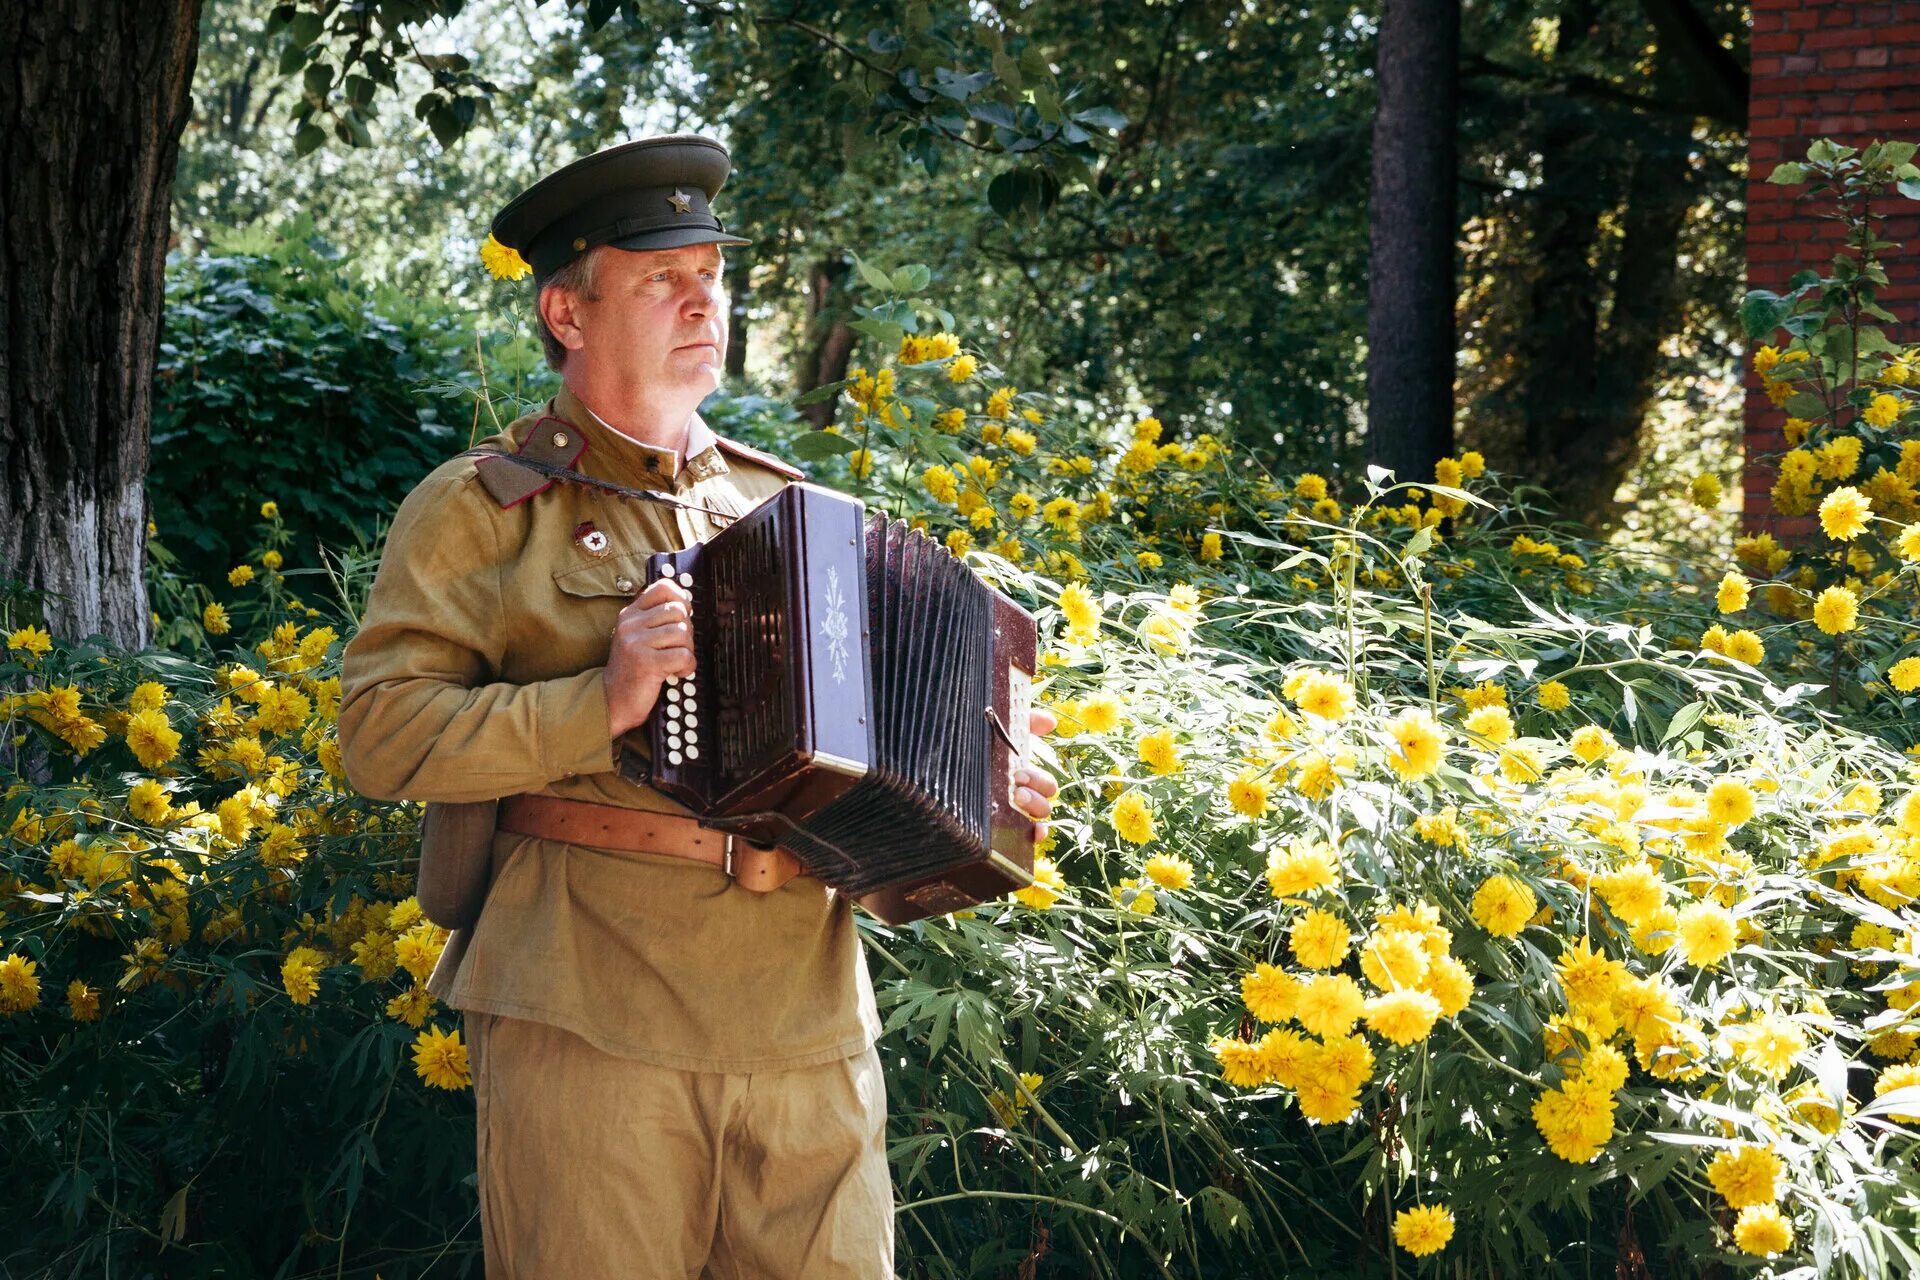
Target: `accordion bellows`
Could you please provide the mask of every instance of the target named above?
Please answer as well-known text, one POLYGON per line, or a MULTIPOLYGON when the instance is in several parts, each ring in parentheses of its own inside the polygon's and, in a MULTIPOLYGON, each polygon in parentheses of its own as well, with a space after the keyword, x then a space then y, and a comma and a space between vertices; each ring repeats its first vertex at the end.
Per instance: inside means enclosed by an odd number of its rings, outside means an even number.
POLYGON ((696 675, 669 683, 646 726, 652 757, 652 785, 691 808, 707 826, 792 851, 811 874, 892 924, 972 906, 1032 883, 1031 819, 1012 803, 1012 772, 1026 745, 1037 637, 1033 618, 932 539, 831 490, 796 482, 703 543, 650 558, 649 577, 673 576, 691 591, 696 675))

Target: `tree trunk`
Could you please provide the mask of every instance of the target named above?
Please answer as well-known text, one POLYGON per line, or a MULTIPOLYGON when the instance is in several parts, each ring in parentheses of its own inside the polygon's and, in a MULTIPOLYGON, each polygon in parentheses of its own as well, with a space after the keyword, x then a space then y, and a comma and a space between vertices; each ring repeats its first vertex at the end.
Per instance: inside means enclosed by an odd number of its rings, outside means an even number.
POLYGON ((1367 381, 1368 410, 1367 459, 1405 481, 1429 480, 1435 462, 1453 449, 1455 343, 1456 97, 1460 13, 1458 0, 1385 0, 1379 34, 1376 77, 1379 102, 1373 133, 1367 381))
MULTIPOLYGON (((799 394, 842 379, 846 374, 857 335, 847 324, 847 311, 838 286, 851 270, 850 263, 837 259, 826 259, 816 263, 811 271, 808 307, 808 330, 812 338, 801 366, 799 394)), ((830 425, 835 419, 838 401, 836 397, 804 406, 801 410, 803 417, 816 429, 830 425)))
POLYGON ((1661 366, 1661 343, 1679 325, 1677 245, 1693 190, 1688 178, 1689 131, 1683 122, 1669 135, 1644 138, 1635 157, 1623 214, 1620 256, 1607 328, 1597 339, 1595 366, 1608 372, 1595 383, 1594 394, 1574 436, 1558 441, 1542 479, 1567 508, 1597 522, 1617 517, 1614 495, 1636 457, 1641 431, 1656 390, 1661 366))
POLYGON ((46 594, 45 613, 52 630, 68 640, 99 633, 122 645, 141 646, 151 634, 143 578, 148 431, 169 230, 170 196, 181 135, 190 112, 201 0, 37 0, 0 7, 0 43, 10 63, 0 74, 0 207, 0 296, 8 301, 0 326, 0 573, 46 594))

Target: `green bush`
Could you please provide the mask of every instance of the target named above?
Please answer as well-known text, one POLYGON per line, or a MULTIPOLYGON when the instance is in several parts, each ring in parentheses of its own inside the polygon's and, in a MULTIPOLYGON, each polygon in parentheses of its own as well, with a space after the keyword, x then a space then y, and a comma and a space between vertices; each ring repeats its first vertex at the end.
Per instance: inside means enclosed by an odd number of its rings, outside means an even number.
POLYGON ((263 496, 275 497, 286 510, 290 557, 313 565, 316 545, 369 537, 412 485, 446 454, 465 445, 471 423, 446 416, 444 403, 427 388, 456 376, 472 352, 473 317, 440 300, 414 298, 355 279, 343 258, 318 242, 309 219, 299 219, 275 233, 243 230, 194 258, 170 260, 156 384, 148 492, 152 518, 188 578, 214 583, 258 551, 249 538, 263 496))

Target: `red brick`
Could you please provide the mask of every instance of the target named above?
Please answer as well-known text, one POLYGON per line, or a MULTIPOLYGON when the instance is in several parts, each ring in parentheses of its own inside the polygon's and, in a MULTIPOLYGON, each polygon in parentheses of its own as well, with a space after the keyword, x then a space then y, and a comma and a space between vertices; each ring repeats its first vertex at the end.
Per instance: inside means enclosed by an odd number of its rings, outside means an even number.
POLYGON ((1750 66, 1751 79, 1758 82, 1776 75, 1780 69, 1781 58, 1776 55, 1769 54, 1753 57, 1750 66))
POLYGON ((1754 137, 1787 137, 1798 136, 1799 128, 1796 122, 1783 118, 1771 118, 1753 122, 1750 131, 1754 137))
POLYGON ((1804 47, 1808 49, 1826 49, 1861 46, 1877 42, 1881 33, 1851 24, 1850 14, 1839 14, 1839 22, 1846 25, 1836 26, 1810 33, 1804 37, 1804 47))
POLYGON ((1858 49, 1855 56, 1855 65, 1859 67, 1883 67, 1889 65, 1889 49, 1884 46, 1858 49))
POLYGON ((1780 238, 1780 227, 1774 223, 1755 225, 1750 221, 1747 233, 1748 244, 1774 242, 1780 238))
POLYGON ((1751 37, 1751 48, 1756 53, 1784 53, 1798 51, 1802 46, 1803 36, 1785 32, 1776 33, 1756 34, 1751 37))
POLYGON ((1796 51, 1780 59, 1780 72, 1784 75, 1814 72, 1819 65, 1818 58, 1812 54, 1798 52, 1798 46, 1796 42, 1796 51))

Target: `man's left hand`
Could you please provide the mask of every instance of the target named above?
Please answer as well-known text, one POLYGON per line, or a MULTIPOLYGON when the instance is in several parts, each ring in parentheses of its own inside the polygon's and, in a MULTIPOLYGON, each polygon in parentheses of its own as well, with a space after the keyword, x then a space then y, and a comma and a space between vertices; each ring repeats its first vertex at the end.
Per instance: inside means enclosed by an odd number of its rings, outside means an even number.
MULTIPOLYGON (((1047 832, 1046 818, 1050 815, 1053 798, 1058 793, 1058 784, 1049 772, 1024 759, 1016 766, 1014 775, 1015 787, 1014 797, 1016 805, 1034 819, 1033 839, 1037 843, 1045 839, 1047 832)), ((1057 717, 1049 710, 1037 707, 1030 710, 1030 732, 1037 736, 1049 733, 1057 726, 1057 717)))

